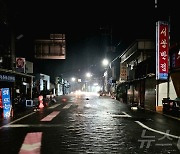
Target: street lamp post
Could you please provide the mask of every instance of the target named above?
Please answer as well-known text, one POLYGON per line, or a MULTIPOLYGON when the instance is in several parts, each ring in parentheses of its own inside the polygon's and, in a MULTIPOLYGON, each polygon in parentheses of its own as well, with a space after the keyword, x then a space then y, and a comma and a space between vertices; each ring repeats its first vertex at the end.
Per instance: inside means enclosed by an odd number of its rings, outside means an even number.
POLYGON ((107 84, 107 72, 109 64, 109 60, 105 58, 106 59, 103 59, 102 63, 105 68, 104 70, 103 81, 103 90, 102 88, 104 94, 106 90, 105 89, 105 88, 107 84))
POLYGON ((72 87, 71 91, 75 91, 75 86, 76 78, 74 77, 71 78, 72 83, 72 87))
POLYGON ((90 83, 89 85, 90 81, 91 77, 92 77, 92 73, 88 72, 86 74, 87 79, 85 83, 85 87, 87 88, 85 88, 87 92, 90 91, 90 87, 89 89, 90 83))
POLYGON ((107 67, 109 64, 109 63, 108 59, 103 59, 102 63, 103 65, 103 66, 107 67))

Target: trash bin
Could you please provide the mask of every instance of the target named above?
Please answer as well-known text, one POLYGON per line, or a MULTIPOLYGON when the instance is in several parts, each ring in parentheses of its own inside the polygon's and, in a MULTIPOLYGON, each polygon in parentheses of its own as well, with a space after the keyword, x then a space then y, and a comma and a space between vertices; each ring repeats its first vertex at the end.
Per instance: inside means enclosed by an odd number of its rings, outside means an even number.
POLYGON ((163 113, 166 113, 170 112, 171 108, 170 110, 170 101, 171 103, 170 98, 163 98, 162 102, 163 106, 163 113))
POLYGON ((180 114, 180 100, 177 99, 173 100, 172 100, 168 98, 163 98, 162 102, 163 106, 163 113, 168 114, 175 116, 179 116, 180 114))

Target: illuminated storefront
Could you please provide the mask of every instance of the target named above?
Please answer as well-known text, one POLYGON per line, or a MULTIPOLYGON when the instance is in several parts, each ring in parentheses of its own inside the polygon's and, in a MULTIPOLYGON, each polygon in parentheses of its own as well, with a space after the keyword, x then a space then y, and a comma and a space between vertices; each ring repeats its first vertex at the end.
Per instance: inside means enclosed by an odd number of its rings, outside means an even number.
POLYGON ((32 99, 32 90, 33 76, 22 73, 17 72, 9 70, 4 69, 0 69, 0 93, 1 91, 0 100, 1 116, 6 104, 6 109, 7 107, 7 102, 9 107, 10 105, 10 109, 14 109, 16 108, 14 100, 19 94, 20 97, 24 97, 26 99, 32 99), (7 99, 8 101, 8 102, 6 101, 7 99), (7 94, 9 95, 4 95, 7 94), (5 99, 5 103, 4 101, 5 99))

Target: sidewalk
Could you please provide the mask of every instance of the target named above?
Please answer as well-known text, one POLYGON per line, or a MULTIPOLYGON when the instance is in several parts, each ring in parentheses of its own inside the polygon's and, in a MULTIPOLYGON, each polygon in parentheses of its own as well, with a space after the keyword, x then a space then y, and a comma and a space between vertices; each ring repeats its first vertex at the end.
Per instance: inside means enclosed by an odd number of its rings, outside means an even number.
POLYGON ((151 110, 138 107, 138 109, 146 110, 159 114, 164 115, 164 116, 172 118, 180 121, 180 115, 175 115, 172 113, 165 113, 162 111, 155 111, 151 110))
POLYGON ((159 111, 155 113, 161 114, 168 117, 175 119, 180 121, 180 116, 170 115, 172 114, 163 113, 163 111, 159 111))

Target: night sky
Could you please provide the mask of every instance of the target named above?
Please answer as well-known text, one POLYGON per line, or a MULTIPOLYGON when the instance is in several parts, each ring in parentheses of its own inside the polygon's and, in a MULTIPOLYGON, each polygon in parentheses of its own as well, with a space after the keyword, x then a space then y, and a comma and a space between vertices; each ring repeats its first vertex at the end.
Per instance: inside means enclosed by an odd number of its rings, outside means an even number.
POLYGON ((25 1, 9 2, 8 6, 11 18, 15 27, 16 35, 22 34, 25 36, 16 43, 16 51, 17 55, 26 57, 28 61, 33 61, 35 66, 34 71, 51 75, 53 77, 61 75, 65 76, 72 76, 85 73, 89 70, 99 74, 103 69, 101 62, 105 56, 110 57, 116 56, 123 52, 135 39, 155 39, 155 24, 157 20, 166 20, 171 19, 171 35, 172 42, 179 41, 180 32, 179 32, 178 27, 180 27, 179 9, 178 8, 177 1, 173 1, 157 0, 157 4, 158 8, 155 8, 155 0, 138 0, 108 1, 88 1, 90 0, 82 1, 40 1, 42 0, 34 1, 25 1), (52 33, 66 33, 66 60, 38 60, 34 59, 34 39, 43 39, 52 33), (111 45, 115 47, 114 52, 108 52, 106 46, 111 45))

